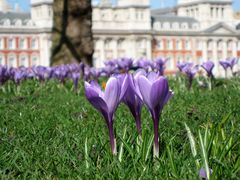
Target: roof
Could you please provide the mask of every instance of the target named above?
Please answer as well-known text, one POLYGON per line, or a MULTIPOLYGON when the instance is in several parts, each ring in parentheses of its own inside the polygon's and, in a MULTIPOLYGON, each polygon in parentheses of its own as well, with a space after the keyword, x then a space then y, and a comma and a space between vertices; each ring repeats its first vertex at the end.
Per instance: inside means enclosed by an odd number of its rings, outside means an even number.
POLYGON ((218 23, 214 25, 209 28, 208 28, 203 32, 208 33, 209 33, 213 32, 218 29, 222 27, 223 28, 231 32, 232 33, 236 33, 235 29, 232 28, 228 25, 223 22, 219 22, 221 23, 218 23))
POLYGON ((182 23, 187 22, 185 23, 192 24, 197 23, 199 22, 195 19, 190 17, 177 16, 173 15, 163 15, 159 16, 153 16, 154 21, 167 22, 171 23, 176 22, 182 23))
POLYGON ((53 4, 53 0, 31 0, 31 5, 33 6, 41 4, 53 4))
POLYGON ((31 17, 30 13, 16 12, 0 12, 0 20, 6 19, 10 19, 8 20, 12 21, 16 19, 19 19, 23 21, 29 19, 31 19, 31 17))
POLYGON ((221 5, 228 4, 232 4, 232 0, 197 0, 195 1, 191 1, 183 3, 177 4, 176 8, 177 6, 177 8, 179 7, 186 6, 190 6, 203 3, 204 4, 212 4, 221 5))
POLYGON ((172 7, 174 8, 165 8, 155 9, 151 10, 151 14, 152 16, 159 15, 171 15, 169 14, 173 15, 171 14, 176 14, 176 8, 172 7))

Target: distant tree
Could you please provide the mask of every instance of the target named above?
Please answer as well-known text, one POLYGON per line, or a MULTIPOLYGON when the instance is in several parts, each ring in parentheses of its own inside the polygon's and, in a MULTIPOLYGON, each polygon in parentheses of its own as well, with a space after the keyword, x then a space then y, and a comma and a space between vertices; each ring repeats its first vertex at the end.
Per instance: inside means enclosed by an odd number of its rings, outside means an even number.
POLYGON ((51 65, 64 64, 74 62, 74 61, 88 63, 86 64, 92 65, 93 44, 92 27, 92 11, 91 0, 54 0, 53 8, 54 14, 54 19, 53 34, 52 38, 53 42, 51 60, 51 65))

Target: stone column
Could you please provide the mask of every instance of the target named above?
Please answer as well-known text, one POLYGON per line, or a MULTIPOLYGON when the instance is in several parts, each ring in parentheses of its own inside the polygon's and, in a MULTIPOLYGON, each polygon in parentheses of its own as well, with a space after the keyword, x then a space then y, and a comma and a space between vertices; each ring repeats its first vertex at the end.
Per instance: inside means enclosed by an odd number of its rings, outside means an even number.
POLYGON ((113 48, 112 46, 113 54, 113 58, 118 58, 118 38, 114 38, 112 39, 113 43, 113 48))
POLYGON ((214 38, 212 42, 213 44, 212 52, 213 54, 213 59, 212 59, 215 65, 214 71, 216 72, 214 72, 218 77, 220 73, 219 70, 219 66, 217 54, 217 40, 215 39, 214 38))
POLYGON ((225 40, 222 41, 223 45, 222 43, 223 47, 222 51, 223 53, 223 58, 222 56, 223 59, 227 58, 227 41, 225 40))
POLYGON ((237 42, 238 41, 234 40, 233 39, 232 44, 233 42, 232 47, 233 45, 232 50, 232 55, 233 57, 237 57, 237 42))
POLYGON ((207 46, 207 39, 202 39, 202 53, 203 53, 202 57, 203 61, 204 61, 208 60, 207 51, 208 51, 207 46))
POLYGON ((106 38, 103 37, 99 38, 99 59, 97 61, 96 66, 99 67, 103 67, 105 59, 105 39, 106 38))
POLYGON ((137 53, 136 50, 137 52, 136 47, 136 37, 135 36, 131 36, 128 41, 129 41, 128 46, 127 48, 126 46, 127 52, 127 56, 132 58, 137 58, 136 55, 137 57, 137 53))
POLYGON ((152 59, 152 51, 151 38, 147 38, 147 42, 145 43, 147 43, 146 48, 146 52, 147 50, 146 54, 148 59, 152 59))

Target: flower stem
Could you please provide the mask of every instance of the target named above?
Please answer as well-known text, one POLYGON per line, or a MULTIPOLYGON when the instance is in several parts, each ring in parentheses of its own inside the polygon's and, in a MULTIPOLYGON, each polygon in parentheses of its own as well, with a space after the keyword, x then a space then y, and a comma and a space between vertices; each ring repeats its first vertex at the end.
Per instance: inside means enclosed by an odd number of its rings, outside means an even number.
POLYGON ((117 153, 116 147, 116 143, 114 135, 113 127, 113 123, 111 122, 112 123, 108 123, 109 135, 111 147, 112 153, 114 155, 118 154, 117 153))
POLYGON ((136 116, 135 123, 136 121, 136 126, 139 134, 141 137, 141 116, 142 115, 138 114, 136 116))
POLYGON ((157 115, 154 113, 153 118, 154 134, 154 148, 153 146, 154 150, 153 148, 154 153, 153 156, 157 158, 159 157, 159 128, 158 130, 159 124, 159 116, 155 116, 157 115))

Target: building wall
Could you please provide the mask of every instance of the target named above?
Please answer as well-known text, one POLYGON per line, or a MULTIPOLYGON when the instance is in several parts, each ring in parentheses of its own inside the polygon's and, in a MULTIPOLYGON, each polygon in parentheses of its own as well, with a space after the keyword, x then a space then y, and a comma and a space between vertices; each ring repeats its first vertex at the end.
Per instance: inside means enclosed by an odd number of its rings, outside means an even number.
POLYGON ((40 63, 39 37, 35 35, 29 34, 28 35, 16 34, 11 35, 7 34, 1 34, 0 37, 0 64, 3 65, 7 65, 15 67, 22 66, 22 65, 28 67, 28 66, 39 65, 40 63))
MULTIPOLYGON (((222 58, 233 57, 240 57, 240 36, 232 33, 227 30, 222 28, 210 33, 202 33, 208 28, 220 22, 224 22, 234 29, 236 21, 233 17, 233 12, 232 7, 228 4, 213 5, 206 3, 187 6, 178 6, 177 11, 177 16, 187 16, 198 20, 193 22, 167 22, 155 21, 152 26, 151 14, 149 6, 149 0, 136 1, 120 0, 119 5, 115 7, 109 6, 93 6, 93 31, 95 51, 94 54, 94 65, 97 67, 103 67, 104 61, 113 58, 130 57, 138 59, 144 57, 150 59, 154 59, 158 57, 165 57, 169 58, 167 68, 174 73, 177 61, 193 61, 196 63, 201 63, 209 59, 215 61, 217 65, 216 70, 220 75, 222 70, 217 61, 222 58)), ((7 19, 0 23, 0 64, 6 64, 15 66, 26 65, 24 66, 41 65, 49 66, 50 62, 51 36, 52 19, 51 0, 32 0, 31 18, 24 26, 23 22, 15 21, 15 24, 11 24, 12 22, 7 19), (20 48, 20 39, 25 39, 26 44, 26 48, 20 48), (9 39, 13 39, 14 48, 8 48, 9 39), (34 49, 31 46, 33 39, 36 39, 37 45, 34 49)), ((192 4, 192 1, 187 2, 192 4)))

